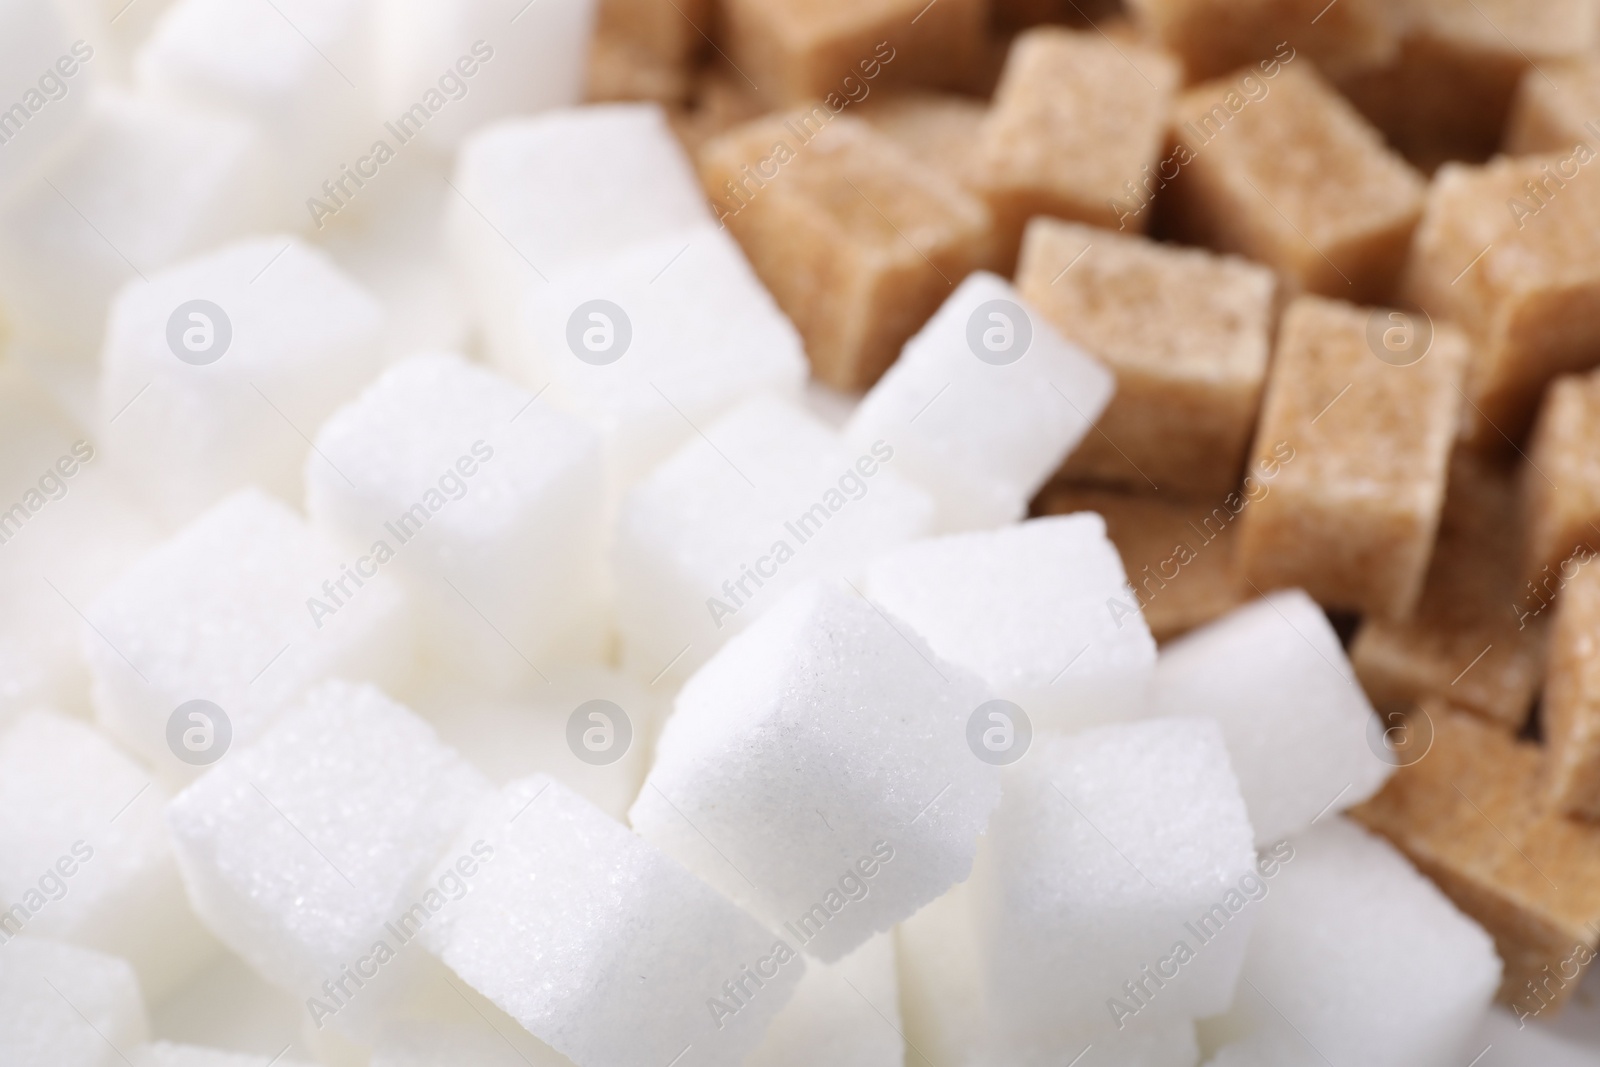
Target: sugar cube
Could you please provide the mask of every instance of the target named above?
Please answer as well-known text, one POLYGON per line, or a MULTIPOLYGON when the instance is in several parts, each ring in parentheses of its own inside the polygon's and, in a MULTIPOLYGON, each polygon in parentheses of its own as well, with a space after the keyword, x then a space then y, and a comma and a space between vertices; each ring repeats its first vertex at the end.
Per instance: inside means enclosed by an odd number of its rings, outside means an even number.
POLYGON ((410 1022, 397 1024, 386 1029, 373 1048, 369 1067, 455 1067, 466 1062, 476 1067, 570 1067, 572 1062, 509 1021, 503 1026, 455 1022, 410 1022))
POLYGON ((6 73, 0 80, 0 147, 0 192, 10 191, 41 168, 66 142, 83 118, 99 65, 88 67, 96 53, 92 43, 75 39, 59 6, 51 0, 24 0, 7 5, 0 17, 0 69, 6 73))
POLYGON ((290 236, 244 240, 127 285, 112 304, 103 351, 99 398, 109 459, 171 524, 186 522, 228 491, 254 484, 294 500, 301 495, 300 470, 309 452, 308 436, 332 411, 381 369, 382 310, 370 294, 349 279, 322 253, 290 236))
MULTIPOLYGON (((586 102, 653 101, 666 106, 683 106, 691 93, 693 70, 688 64, 661 58, 656 49, 633 38, 635 33, 651 34, 648 16, 640 16, 636 31, 618 30, 602 23, 590 41, 583 98, 586 102)), ((633 5, 637 8, 665 6, 659 3, 633 5)), ((681 24, 685 21, 668 8, 669 15, 681 24)), ((609 4, 601 3, 602 20, 609 4)))
POLYGON ((128 569, 85 608, 84 650, 93 680, 95 708, 100 724, 169 779, 185 782, 226 754, 229 744, 253 741, 290 700, 312 683, 334 675, 390 683, 405 679, 412 653, 405 595, 390 576, 378 574, 342 597, 328 590, 348 573, 347 554, 279 501, 253 489, 232 494, 128 569))
POLYGON ((1551 63, 1543 71, 1527 70, 1521 76, 1504 133, 1505 151, 1517 155, 1572 151, 1578 144, 1593 141, 1594 116, 1600 103, 1600 64, 1595 57, 1585 55, 1551 63))
POLYGON ((907 153, 966 189, 981 194, 981 166, 977 153, 982 124, 989 108, 982 99, 953 93, 908 91, 887 95, 876 95, 858 103, 855 114, 892 140, 907 153))
POLYGON ((841 1067, 902 1067, 906 1057, 906 1042, 902 1039, 894 941, 891 933, 877 935, 835 964, 809 964, 789 1003, 775 1015, 758 1048, 745 1061, 745 1067, 806 1067, 823 1062, 841 1067))
POLYGON ((813 576, 857 577, 872 557, 927 532, 934 508, 927 495, 901 478, 893 445, 883 440, 861 448, 847 447, 837 434, 790 403, 771 397, 756 397, 723 416, 661 464, 625 496, 618 519, 614 565, 624 662, 631 672, 652 683, 668 677, 682 681, 725 641, 803 580, 813 576))
POLYGON ((991 527, 1022 518, 1031 497, 1091 429, 1113 395, 1113 375, 1068 340, 1005 280, 984 271, 968 277, 908 343, 899 359, 859 404, 844 432, 856 448, 865 450, 881 439, 896 452, 901 472, 932 494, 938 506, 934 528, 947 531, 991 527))
POLYGON ((1552 382, 1540 406, 1526 452, 1526 462, 1520 473, 1521 571, 1538 606, 1543 609, 1580 561, 1600 552, 1600 535, 1594 527, 1600 516, 1600 473, 1593 461, 1600 403, 1600 374, 1565 375, 1552 382))
POLYGON ((703 31, 711 26, 712 6, 709 0, 599 0, 596 38, 608 35, 628 45, 658 64, 683 67, 691 63, 704 43, 703 31))
POLYGON ((879 605, 924 637, 938 656, 979 676, 997 696, 1019 705, 1037 727, 1076 729, 1092 724, 1132 718, 1141 713, 1145 692, 1156 658, 1156 648, 1101 518, 1091 513, 1035 519, 994 531, 962 534, 915 542, 885 554, 869 567, 863 592, 879 605))
POLYGON ((124 1051, 147 1039, 148 1023, 137 977, 125 961, 101 953, 35 937, 21 937, 8 942, 0 953, 0 996, 7 1008, 0 1016, 0 1058, 19 1067, 70 1065, 74 1067, 107 1067, 126 1062, 124 1051))
POLYGON ((822 961, 833 962, 967 876, 979 834, 999 796, 998 769, 967 749, 968 722, 989 697, 982 681, 933 652, 921 637, 840 582, 816 581, 796 589, 719 652, 681 690, 657 745, 655 762, 628 817, 639 833, 822 961))
POLYGON ((252 1052, 266 1060, 278 1053, 304 1055, 313 1048, 301 1031, 306 1009, 293 995, 267 982, 238 956, 223 949, 187 983, 151 1007, 152 1032, 169 1041, 205 1047, 223 1047, 252 1052))
POLYGON ((1293 59, 1302 49, 1320 68, 1336 72, 1365 69, 1393 57, 1398 50, 1395 21, 1380 0, 1359 0, 1324 9, 1316 0, 1248 0, 1244 4, 1222 0, 1131 0, 1132 13, 1143 27, 1183 60, 1188 81, 1211 77, 1272 57, 1293 59))
POLYGON ((1600 817, 1600 715, 1600 674, 1596 673, 1597 648, 1600 644, 1600 568, 1585 565, 1563 589, 1554 616, 1542 712, 1546 746, 1548 796, 1554 807, 1566 813, 1592 819, 1600 817))
POLYGON ((540 774, 511 783, 478 808, 462 832, 454 850, 476 849, 487 856, 469 895, 424 934, 428 945, 453 971, 535 1035, 579 1065, 659 1067, 677 1057, 685 1064, 740 1064, 792 992, 806 968, 794 947, 765 929, 670 859, 563 786, 540 774))

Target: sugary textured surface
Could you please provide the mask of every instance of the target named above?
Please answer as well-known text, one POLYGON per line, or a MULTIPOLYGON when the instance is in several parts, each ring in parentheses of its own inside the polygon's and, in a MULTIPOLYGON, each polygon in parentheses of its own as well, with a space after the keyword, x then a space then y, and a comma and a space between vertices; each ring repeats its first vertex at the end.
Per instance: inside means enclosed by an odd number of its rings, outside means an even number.
POLYGON ((7 107, 0 125, 0 194, 10 190, 37 170, 63 143, 82 119, 100 65, 85 69, 94 59, 95 49, 89 42, 75 43, 58 4, 48 0, 25 0, 7 4, 0 17, 0 95, 7 107))
POLYGON ((1296 1067, 1336 1063, 1369 1064, 1373 1067, 1446 1067, 1467 1062, 1478 1047, 1466 1047, 1473 1027, 1485 1013, 1501 970, 1491 940, 1386 843, 1338 817, 1298 838, 1260 910, 1228 1026, 1244 1035, 1210 1061, 1211 1067, 1296 1067))
POLYGON ((839 113, 843 108, 818 103, 807 109, 764 117, 733 128, 701 146, 698 155, 701 179, 720 219, 739 240, 756 271, 803 336, 815 377, 839 389, 865 389, 881 376, 905 342, 970 270, 991 260, 992 216, 982 201, 940 173, 925 166, 863 120, 839 113))
POLYGON ((1017 274, 1018 291, 1063 335, 1107 365, 1116 376, 1116 392, 1095 427, 1063 466, 1061 477, 1145 491, 1152 485, 1189 496, 1221 497, 1238 485, 1265 381, 1275 318, 1276 279, 1270 270, 1237 258, 1170 246, 1086 226, 1040 218, 1028 224, 1017 274))
POLYGON ((1333 630, 1319 607, 1300 590, 1289 590, 1252 603, 1166 646, 1157 662, 1148 705, 1158 715, 1210 717, 1221 725, 1255 832, 1255 842, 1262 846, 1300 833, 1324 812, 1343 810, 1372 796, 1393 769, 1368 747, 1376 719, 1333 630))
POLYGON ((1542 718, 1546 747, 1548 795, 1554 807, 1569 814, 1592 819, 1600 818, 1600 575, 1600 566, 1584 565, 1565 586, 1558 602, 1551 637, 1547 684, 1543 693, 1542 718))
POLYGON ((999 796, 998 772, 967 750, 967 719, 989 696, 981 681, 935 654, 919 636, 841 583, 815 582, 796 590, 722 650, 683 687, 658 743, 656 760, 629 818, 639 832, 819 959, 832 962, 968 876, 976 843, 999 796))
POLYGON ((1097 514, 1085 514, 1036 519, 995 530, 914 542, 881 557, 868 570, 863 591, 876 603, 924 637, 938 656, 979 676, 996 695, 1021 705, 1037 728, 1079 728, 1094 723, 1128 719, 1140 714, 1157 651, 1102 520, 1097 514))
POLYGON ((759 393, 796 396, 808 373, 799 335, 761 284, 738 245, 726 231, 705 223, 551 272, 551 282, 528 289, 518 323, 521 332, 510 372, 533 389, 550 384, 548 399, 595 422, 604 436, 613 493, 634 484, 654 465, 743 398, 759 393), (621 319, 610 309, 585 309, 593 300, 607 300, 622 310, 621 319), (581 330, 574 342, 572 322, 581 330))
MULTIPOLYGON (((130 1050, 129 1059, 133 1067, 261 1067, 261 1057, 218 1049, 160 1041, 130 1050)), ((273 1061, 273 1067, 312 1067, 302 1059, 282 1058, 273 1061)))
POLYGON ((900 357, 857 408, 844 432, 857 449, 881 439, 894 449, 901 471, 933 495, 939 509, 934 524, 940 530, 986 528, 1022 518, 1028 501, 1074 447, 1089 434, 1116 387, 1111 373, 1067 340, 1004 279, 980 271, 966 279, 906 345, 900 357))
POLYGON ((470 894, 425 934, 428 944, 454 972, 540 1038, 581 1066, 660 1067, 678 1056, 682 1064, 740 1064, 793 991, 806 963, 786 940, 776 937, 664 855, 557 782, 539 774, 510 784, 482 805, 463 830, 452 852, 486 856, 470 894))
POLYGON ((1094 729, 1074 736, 1041 738, 1007 778, 1004 800, 995 813, 975 880, 992 1026, 1009 1041, 1025 1046, 1068 1041, 1078 1033, 1123 1029, 1130 1015, 1141 1023, 1176 1023, 1221 1012, 1230 1004, 1255 912, 1248 899, 1260 893, 1246 809, 1217 724, 1195 719, 1155 719, 1094 729), (1149 981, 1146 967, 1161 976, 1149 981))
POLYGON ((1527 462, 1521 473, 1522 574, 1540 593, 1539 601, 1548 601, 1563 578, 1571 577, 1569 557, 1586 558, 1600 552, 1600 534, 1595 527, 1600 520, 1600 374, 1593 373, 1581 376, 1564 376, 1553 381, 1546 393, 1527 448, 1527 462))
POLYGON ((1168 49, 1182 58, 1189 81, 1220 75, 1236 68, 1277 56, 1304 54, 1321 68, 1332 71, 1359 70, 1392 57, 1397 51, 1396 28, 1383 0, 1357 0, 1326 8, 1315 0, 1133 0, 1129 3, 1137 20, 1168 49))
POLYGON ((907 1054, 902 1038, 894 934, 879 934, 833 965, 811 963, 789 1002, 774 1018, 759 1046, 745 1061, 745 1067, 813 1067, 819 1063, 847 1067, 902 1067, 907 1054))
MULTIPOLYGON (((1262 78, 1254 69, 1189 89, 1176 102, 1172 133, 1177 146, 1172 158, 1182 169, 1169 191, 1179 231, 1219 250, 1242 253, 1276 268, 1304 290, 1356 301, 1387 300, 1423 206, 1424 181, 1339 94, 1304 62, 1273 63, 1274 74, 1262 78)), ((1173 179, 1167 168, 1164 164, 1158 178, 1173 179)))
POLYGON ((490 786, 425 723, 372 687, 330 681, 319 686, 254 744, 235 751, 173 800, 167 811, 185 884, 201 918, 226 944, 270 980, 304 998, 314 1027, 352 1025, 379 1013, 413 964, 405 945, 471 887, 458 875, 451 885, 426 876, 490 786))
POLYGON ((305 436, 381 369, 382 310, 372 296, 342 273, 324 253, 282 235, 246 240, 128 284, 113 302, 103 349, 99 398, 109 459, 171 524, 187 521, 229 490, 254 484, 292 500, 301 496, 300 470, 309 451, 305 436), (216 307, 192 307, 193 301, 207 301, 216 307))
POLYGON ((1470 353, 1460 333, 1440 322, 1434 329, 1430 347, 1421 358, 1403 365, 1379 358, 1370 338, 1384 329, 1418 328, 1400 313, 1362 308, 1314 297, 1300 297, 1285 310, 1253 451, 1257 464, 1290 456, 1271 483, 1271 493, 1252 505, 1242 517, 1237 559, 1245 576, 1262 590, 1299 585, 1324 604, 1393 617, 1407 616, 1421 594, 1445 493, 1448 459, 1462 405, 1459 383, 1470 353))
POLYGON ((1547 598, 1543 588, 1534 596, 1519 582, 1517 511, 1511 478, 1496 466, 1462 452, 1453 456, 1440 527, 1421 596, 1410 618, 1400 621, 1371 617, 1364 620, 1350 649, 1351 661, 1366 693, 1382 712, 1403 712, 1426 698, 1446 699, 1515 731, 1525 722, 1544 673, 1547 598))
POLYGON ((981 169, 978 152, 981 127, 988 110, 987 102, 977 98, 949 93, 908 91, 889 95, 874 95, 856 105, 854 113, 884 134, 917 160, 943 174, 958 185, 973 191, 981 191, 981 169))
POLYGON ((560 662, 600 660, 604 638, 601 549, 603 499, 600 436, 580 419, 552 409, 499 375, 451 354, 424 354, 400 362, 324 423, 306 465, 307 503, 313 522, 352 555, 353 582, 336 575, 334 595, 321 597, 319 622, 363 594, 362 581, 391 571, 404 582, 426 628, 422 655, 446 671, 480 680, 530 678, 560 662))
POLYGON ((84 650, 93 679, 96 716, 105 728, 168 777, 187 782, 198 772, 168 749, 167 722, 180 705, 197 698, 213 702, 228 716, 235 745, 252 741, 284 705, 313 682, 333 675, 391 683, 407 676, 412 642, 403 593, 386 575, 371 579, 331 617, 318 620, 307 607, 307 600, 324 595, 322 583, 338 578, 348 555, 277 500, 251 488, 229 496, 128 569, 85 609, 84 650))
POLYGON ((19 937, 0 948, 0 1000, 7 1010, 0 1014, 0 1060, 15 1067, 113 1067, 126 1061, 124 1053, 147 1038, 148 1023, 137 979, 127 963, 115 957, 38 938, 19 937))
POLYGON ((170 793, 89 724, 46 711, 31 711, 0 735, 0 909, 0 942, 21 933, 68 941, 126 959, 139 972, 143 989, 156 1001, 203 964, 216 945, 194 916, 183 893, 162 813, 170 793))
POLYGON ((1517 89, 1504 137, 1505 151, 1515 155, 1572 151, 1577 144, 1592 142, 1594 135, 1589 126, 1600 107, 1600 60, 1593 56, 1582 56, 1550 64, 1543 76, 1534 70, 1524 71, 1517 89))
POLYGON ((1432 738, 1426 756, 1398 770, 1384 790, 1351 814, 1392 841, 1463 910, 1494 936, 1497 950, 1506 967, 1498 998, 1520 1014, 1554 1014, 1572 994, 1600 936, 1600 828, 1553 813, 1547 806, 1545 770, 1538 745, 1517 741, 1480 719, 1437 704, 1425 706, 1408 726, 1419 739, 1432 738))
POLYGON ((647 681, 686 677, 724 642, 773 605, 786 590, 812 576, 857 577, 872 557, 927 532, 934 507, 926 494, 900 478, 896 451, 887 440, 849 449, 833 431, 789 403, 768 397, 749 400, 715 422, 663 463, 625 497, 618 522, 614 562, 624 662, 631 672, 647 681))

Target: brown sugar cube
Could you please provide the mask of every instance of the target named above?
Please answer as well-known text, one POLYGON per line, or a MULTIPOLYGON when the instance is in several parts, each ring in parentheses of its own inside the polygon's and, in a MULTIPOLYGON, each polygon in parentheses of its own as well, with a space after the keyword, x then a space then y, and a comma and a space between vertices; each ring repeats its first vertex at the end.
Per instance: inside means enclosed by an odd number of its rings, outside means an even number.
POLYGON ((1570 151, 1581 142, 1593 147, 1600 141, 1600 61, 1600 57, 1592 56, 1543 64, 1539 71, 1529 70, 1523 74, 1513 101, 1504 140, 1505 151, 1514 154, 1533 154, 1570 151))
POLYGON ((1563 588, 1555 610, 1542 711, 1546 752, 1545 777, 1548 801, 1560 813, 1600 820, 1600 565, 1581 565, 1563 588))
POLYGON ((1484 166, 1447 164, 1435 174, 1401 291, 1436 319, 1450 319, 1465 328, 1477 351, 1465 390, 1471 403, 1463 436, 1470 444, 1497 447, 1520 438, 1531 422, 1544 386, 1556 375, 1592 367, 1600 358, 1600 246, 1593 235, 1600 230, 1600 163, 1583 164, 1571 154, 1497 158, 1484 166))
POLYGON ((599 0, 595 37, 609 39, 620 45, 631 45, 629 51, 645 63, 682 68, 686 78, 688 62, 704 47, 713 24, 711 0, 599 0))
POLYGON ((961 87, 967 82, 982 59, 987 8, 983 0, 944 0, 931 4, 924 0, 727 0, 721 5, 728 51, 735 66, 758 87, 758 92, 773 105, 788 105, 833 94, 852 99, 883 86, 961 87))
POLYGON ((1408 164, 1385 145, 1379 133, 1303 61, 1279 65, 1271 76, 1252 69, 1202 85, 1181 94, 1175 109, 1171 163, 1163 159, 1159 179, 1170 180, 1172 220, 1177 231, 1199 243, 1255 258, 1283 272, 1304 290, 1359 302, 1388 299, 1424 202, 1425 182, 1408 164))
POLYGON ((821 103, 808 110, 776 115, 740 126, 708 142, 698 154, 702 180, 720 216, 740 242, 754 268, 801 334, 816 377, 838 389, 860 389, 871 385, 897 356, 901 346, 926 320, 967 272, 989 260, 992 224, 983 202, 918 162, 858 118, 833 114, 821 103))
POLYGON ((1415 339, 1422 356, 1404 365, 1371 339, 1389 322, 1389 313, 1304 295, 1291 303, 1283 315, 1253 452, 1258 463, 1285 447, 1293 457, 1271 482, 1271 492, 1242 516, 1238 556, 1244 576, 1262 590, 1299 586, 1324 606, 1404 618, 1421 592, 1442 507, 1448 460, 1457 424, 1459 382, 1469 351, 1460 332, 1441 324, 1428 343, 1415 339))
POLYGON ((1155 639, 1163 642, 1220 617, 1255 596, 1233 566, 1235 515, 1224 503, 1208 511, 1204 505, 1093 489, 1057 485, 1046 488, 1034 508, 1038 514, 1066 514, 1082 511, 1095 511, 1104 518, 1108 535, 1117 549, 1142 612, 1155 639))
POLYGON ((691 86, 687 64, 662 59, 627 39, 601 29, 591 37, 585 96, 587 102, 649 100, 668 105, 682 104, 687 97, 691 86))
POLYGON ((1529 444, 1528 461, 1522 472, 1523 572, 1542 603, 1548 603, 1564 580, 1571 577, 1570 564, 1562 565, 1576 554, 1584 558, 1600 553, 1600 372, 1559 378, 1548 389, 1529 444))
POLYGON ((1427 699, 1447 700, 1514 733, 1523 726, 1541 681, 1547 620, 1518 607, 1521 591, 1514 480, 1511 474, 1466 452, 1453 455, 1439 530, 1421 597, 1410 619, 1366 618, 1350 649, 1352 664, 1366 693, 1380 711, 1403 711, 1427 699))
POLYGON ((1244 65, 1253 64, 1282 51, 1309 58, 1325 71, 1338 72, 1372 66, 1390 60, 1398 49, 1397 32, 1385 7, 1389 0, 1341 0, 1333 5, 1324 0, 1129 0, 1134 15, 1166 48, 1183 59, 1188 81, 1214 77, 1244 65))
POLYGON ((981 173, 978 165, 977 152, 981 125, 988 112, 988 104, 976 98, 952 93, 909 92, 874 95, 853 109, 853 115, 866 121, 915 159, 972 192, 981 194, 981 173))
POLYGON ((1061 469, 1062 479, 1215 499, 1237 486, 1254 427, 1270 356, 1276 280, 1272 270, 1242 260, 1047 218, 1035 218, 1027 228, 1016 279, 1019 290, 1064 336, 1082 346, 1116 374, 1118 388, 1092 433, 1081 442, 1061 469))
POLYGON ((1544 805, 1543 760, 1538 745, 1517 740, 1475 716, 1433 704, 1409 720, 1406 730, 1418 732, 1418 746, 1432 734, 1423 756, 1397 770, 1377 795, 1348 813, 1391 841, 1465 913, 1491 933, 1505 968, 1498 998, 1520 1017, 1554 1014, 1581 981, 1582 972, 1593 957, 1600 924, 1600 827, 1553 813, 1544 805))
POLYGON ((690 108, 669 110, 669 119, 676 134, 692 155, 697 154, 700 147, 713 138, 741 124, 762 116, 767 110, 750 85, 731 70, 710 66, 693 75, 692 102, 690 108))
MULTIPOLYGON (((1118 201, 1159 157, 1178 75, 1176 64, 1158 50, 1126 43, 1119 45, 1097 33, 1041 28, 1020 35, 1014 42, 982 132, 979 155, 983 181, 1003 232, 1018 235, 1028 216, 1044 214, 1115 228, 1127 213, 1118 201)), ((1134 228, 1143 229, 1148 213, 1133 218, 1134 228)))

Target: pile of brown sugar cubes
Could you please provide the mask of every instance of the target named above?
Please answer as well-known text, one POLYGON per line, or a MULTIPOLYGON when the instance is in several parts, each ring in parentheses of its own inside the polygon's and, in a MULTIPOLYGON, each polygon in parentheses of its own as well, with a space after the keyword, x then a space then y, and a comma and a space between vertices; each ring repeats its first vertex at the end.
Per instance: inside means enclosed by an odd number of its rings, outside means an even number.
POLYGON ((815 377, 842 391, 870 388, 966 273, 983 268, 1010 277, 1031 308, 1115 373, 1115 397, 1032 505, 1034 515, 1092 510, 1103 515, 1152 632, 1165 642, 1278 588, 1301 587, 1334 619, 1399 768, 1352 816, 1392 842, 1493 938, 1505 968, 1498 998, 1522 1021, 1554 1019, 1600 944, 1600 565, 1600 313, 1600 5, 1584 0, 1072 0, 724 0, 661 0, 617 0, 596 41, 590 92, 600 99, 651 97, 670 105, 718 214, 803 337, 815 377))

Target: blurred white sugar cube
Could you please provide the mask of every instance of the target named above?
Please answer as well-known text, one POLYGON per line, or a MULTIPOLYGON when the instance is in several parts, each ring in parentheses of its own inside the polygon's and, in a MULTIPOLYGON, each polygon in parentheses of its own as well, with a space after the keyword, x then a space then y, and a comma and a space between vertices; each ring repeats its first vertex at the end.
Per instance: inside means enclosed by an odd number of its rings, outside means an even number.
POLYGON ((89 724, 45 711, 31 711, 0 735, 0 909, 0 935, 33 934, 68 941, 124 958, 138 970, 145 991, 156 1001, 206 962, 217 946, 195 918, 183 893, 162 811, 169 792, 89 724))
POLYGON ((92 98, 84 129, 43 169, 40 182, 30 183, 0 206, 0 285, 14 329, 64 359, 89 365, 100 343, 110 299, 122 284, 268 223, 266 158, 259 135, 249 123, 146 99, 109 93, 92 98))
POLYGON ((1338 812, 1370 798, 1382 785, 1395 765, 1378 757, 1372 745, 1382 740, 1373 711, 1325 614, 1303 591, 1275 592, 1167 645, 1159 655, 1148 703, 1154 715, 1211 717, 1221 725, 1260 846, 1298 834, 1323 812, 1338 812))
POLYGON ((561 662, 599 662, 605 634, 601 548, 603 481, 599 435, 579 419, 555 410, 495 373, 452 354, 426 354, 403 360, 326 421, 306 462, 308 509, 315 524, 347 546, 358 571, 401 575, 419 608, 423 654, 455 676, 534 677, 561 662))
POLYGON ((340 163, 353 163, 383 131, 373 108, 372 29, 365 0, 177 0, 160 17, 134 60, 135 81, 141 92, 170 102, 204 107, 251 121, 265 135, 278 183, 274 196, 302 227, 312 222, 302 203, 312 197, 340 203, 339 181, 345 194, 355 195, 357 188, 340 170, 340 163), (334 186, 332 194, 321 187, 326 179, 334 186))
POLYGON ((451 183, 457 193, 445 216, 447 239, 460 286, 470 297, 490 355, 503 366, 516 367, 519 312, 525 291, 548 282, 573 261, 618 252, 630 246, 713 221, 693 167, 658 106, 653 104, 606 104, 502 121, 475 133, 460 149, 451 183))
MULTIPOLYGON (((325 618, 312 614, 307 602, 328 596, 325 587, 343 576, 351 558, 282 503, 256 490, 245 490, 228 497, 127 570, 84 610, 88 623, 81 634, 93 681, 95 710, 101 724, 170 779, 188 781, 203 768, 187 760, 207 758, 208 752, 181 758, 170 744, 170 723, 181 704, 204 699, 221 709, 234 745, 251 742, 283 707, 314 682, 334 675, 388 683, 405 678, 413 650, 403 592, 385 574, 366 579, 325 618)), ((226 734, 213 733, 210 744, 226 743, 226 734)))
MULTIPOLYGON (((408 1021, 387 1028, 374 1045, 369 1067, 480 1067, 569 1067, 572 1062, 508 1020, 504 1023, 408 1021)), ((499 1014, 490 1004, 489 1011, 499 1014)))
MULTIPOLYGON (((263 1057, 213 1048, 161 1041, 131 1049, 128 1059, 131 1067, 263 1067, 263 1057)), ((272 1060, 271 1067, 312 1067, 303 1060, 285 1057, 272 1060)))
POLYGON ((13 0, 0 7, 0 196, 37 171, 72 135, 87 107, 92 83, 98 80, 94 45, 77 39, 55 0, 13 0))
POLYGON ((17 937, 0 948, 0 1063, 27 1067, 126 1067, 126 1053, 148 1037, 148 1023, 137 977, 125 961, 101 953, 39 938, 17 937))
POLYGON ((382 106, 388 119, 405 113, 432 92, 445 92, 450 100, 423 129, 422 139, 436 151, 453 151, 465 136, 494 119, 576 104, 582 99, 589 43, 598 6, 595 0, 485 0, 376 0, 382 106))
POLYGON ((794 586, 813 576, 856 578, 874 556, 925 533, 933 507, 927 495, 898 476, 898 454, 881 441, 853 451, 832 431, 792 404, 775 397, 756 397, 711 423, 625 495, 619 514, 615 550, 618 622, 626 667, 643 679, 684 678, 794 586))
POLYGON ((253 483, 290 499, 299 499, 308 436, 338 406, 381 370, 382 308, 321 252, 289 236, 245 240, 125 286, 113 303, 102 354, 100 401, 109 458, 173 524, 187 520, 228 491, 253 483))
POLYGON ((519 323, 523 331, 509 371, 535 388, 550 384, 550 399, 590 418, 604 433, 614 491, 629 487, 708 422, 745 397, 762 391, 798 398, 809 371, 800 336, 759 281, 736 242, 724 229, 706 223, 548 272, 552 282, 528 286, 519 323))
POLYGON ((682 688, 657 745, 655 762, 629 818, 637 831, 824 962, 836 960, 968 876, 977 842, 999 797, 999 771, 970 751, 965 734, 969 717, 989 696, 981 681, 939 657, 915 634, 841 583, 818 581, 797 589, 719 652, 682 688))
POLYGON ((1155 642, 1137 608, 1125 615, 1108 609, 1109 601, 1136 603, 1117 551, 1106 536, 1104 521, 1093 512, 1032 520, 993 531, 973 532, 914 542, 878 558, 867 571, 864 590, 869 597, 922 634, 937 654, 981 676, 998 696, 1019 704, 1036 728, 1073 728, 1139 716, 1156 656, 1155 642))
POLYGON ((1022 518, 1029 500, 1087 433, 1114 393, 1114 375, 1058 333, 1007 281, 985 271, 969 275, 918 333, 907 342, 899 358, 860 403, 846 428, 846 436, 858 446, 882 438, 897 450, 907 475, 933 494, 938 504, 937 529, 952 530, 993 527, 1022 518))
POLYGON ((1260 907, 1234 1006, 1219 1028, 1245 1036, 1219 1050, 1210 1067, 1309 1067, 1331 1063, 1389 1067, 1461 1067, 1480 1049, 1469 1043, 1499 984, 1502 967, 1490 938, 1385 841, 1340 817, 1332 817, 1293 841, 1293 851, 1260 907))
POLYGON ((904 1067, 907 1053, 901 1029, 894 935, 887 933, 875 936, 835 964, 810 963, 792 999, 773 1020, 759 1048, 745 1060, 745 1067, 814 1067, 822 1063, 834 1067, 904 1067))
POLYGON ((450 902, 430 873, 471 811, 490 792, 487 782, 439 739, 424 721, 370 686, 328 681, 316 687, 259 740, 230 754, 170 802, 168 813, 184 881, 200 917, 231 948, 268 979, 306 1000, 314 1026, 361 1034, 398 1002, 427 955, 409 944, 450 902))
POLYGON ((510 784, 472 817, 453 849, 491 851, 466 897, 426 930, 427 943, 453 971, 535 1035, 582 1067, 661 1067, 677 1058, 680 1065, 740 1065, 799 982, 806 965, 790 941, 769 932, 669 858, 559 783, 539 774, 510 784))

